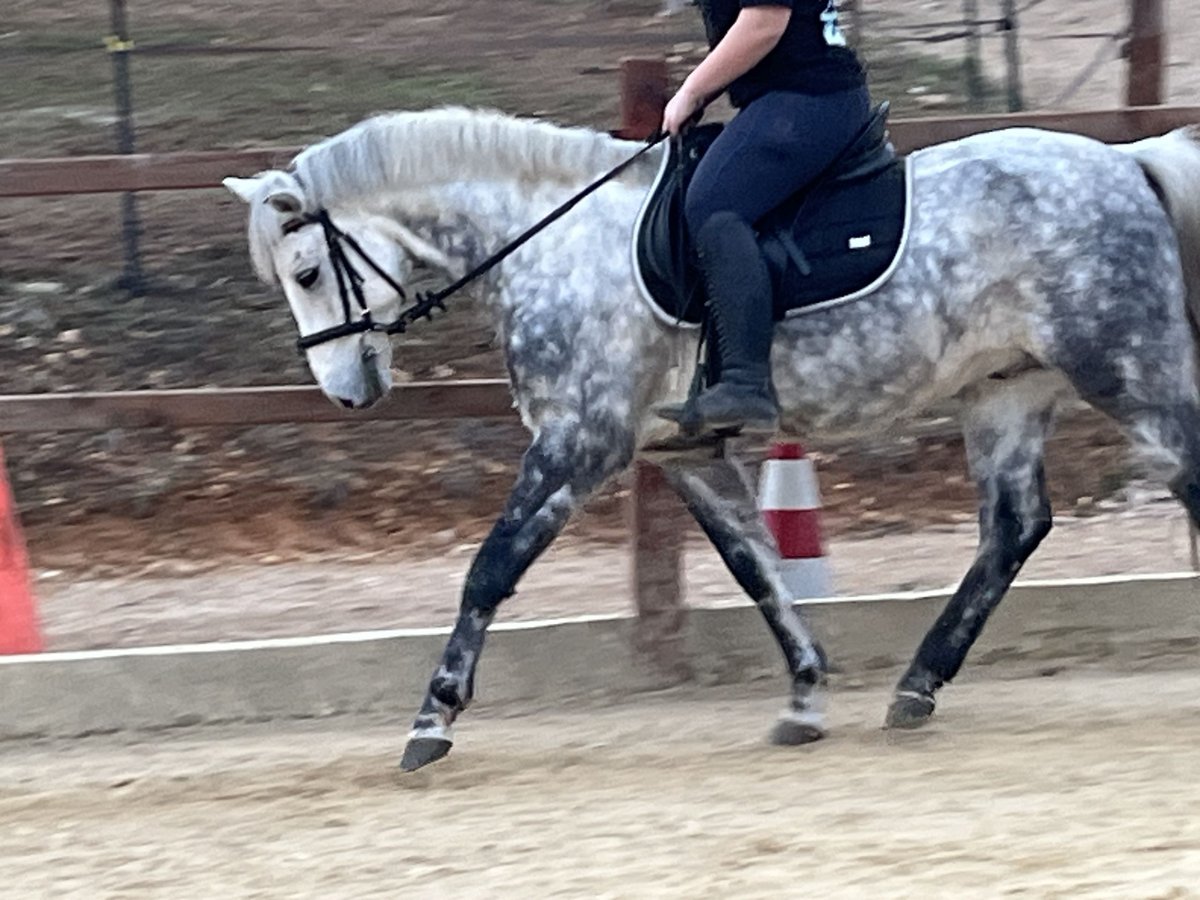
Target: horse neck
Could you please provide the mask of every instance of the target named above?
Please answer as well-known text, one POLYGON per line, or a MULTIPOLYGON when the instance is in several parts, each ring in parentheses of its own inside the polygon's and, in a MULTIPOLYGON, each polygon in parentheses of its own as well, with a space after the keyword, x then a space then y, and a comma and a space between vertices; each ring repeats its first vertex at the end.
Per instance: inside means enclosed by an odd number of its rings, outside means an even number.
MULTIPOLYGON (((439 185, 398 195, 389 206, 387 213, 436 248, 454 264, 447 274, 458 275, 480 264, 500 250, 574 192, 560 183, 535 184, 514 178, 510 180, 439 185)), ((496 289, 497 279, 483 276, 484 296, 491 302, 512 305, 520 298, 505 296, 496 289)))

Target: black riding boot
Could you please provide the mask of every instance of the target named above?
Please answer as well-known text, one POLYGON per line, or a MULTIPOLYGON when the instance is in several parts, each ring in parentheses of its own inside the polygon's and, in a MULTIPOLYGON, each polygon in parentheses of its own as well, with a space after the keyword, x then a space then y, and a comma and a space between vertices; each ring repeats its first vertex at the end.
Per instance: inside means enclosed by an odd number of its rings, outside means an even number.
POLYGON ((720 213, 711 217, 693 238, 704 275, 717 339, 720 363, 719 382, 699 394, 693 402, 661 408, 658 413, 692 433, 719 431, 750 433, 772 433, 778 428, 779 410, 771 385, 770 354, 774 325, 772 285, 752 228, 734 213, 720 213))

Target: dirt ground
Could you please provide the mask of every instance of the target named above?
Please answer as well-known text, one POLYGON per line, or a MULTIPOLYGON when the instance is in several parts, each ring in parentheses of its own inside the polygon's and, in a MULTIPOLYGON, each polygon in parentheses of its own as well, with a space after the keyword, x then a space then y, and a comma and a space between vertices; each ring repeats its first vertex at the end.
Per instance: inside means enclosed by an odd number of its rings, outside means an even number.
POLYGON ((0 752, 0 897, 160 898, 182 896, 331 898, 644 897, 1032 898, 1181 900, 1200 896, 1200 782, 1194 776, 1200 725, 1200 674, 1188 669, 1117 675, 1084 669, 1052 678, 975 682, 955 686, 928 732, 898 735, 878 730, 887 692, 881 688, 834 692, 830 739, 803 749, 767 747, 762 738, 778 707, 759 690, 674 691, 613 706, 549 710, 514 718, 474 710, 448 760, 408 777, 395 769, 404 734, 400 726, 343 719, 314 724, 168 733, 134 740, 102 739, 6 746, 0 752))

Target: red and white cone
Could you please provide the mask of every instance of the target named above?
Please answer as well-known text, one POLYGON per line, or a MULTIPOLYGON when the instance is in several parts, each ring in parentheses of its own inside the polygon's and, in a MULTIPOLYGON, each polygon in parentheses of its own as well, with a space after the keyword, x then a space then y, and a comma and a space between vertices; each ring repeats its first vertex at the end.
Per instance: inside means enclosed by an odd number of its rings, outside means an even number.
POLYGON ((820 519, 821 503, 818 482, 813 464, 805 455, 803 447, 796 443, 774 443, 762 465, 759 481, 759 506, 767 526, 775 538, 780 551, 782 577, 794 600, 829 597, 834 595, 830 568, 825 553, 820 519))

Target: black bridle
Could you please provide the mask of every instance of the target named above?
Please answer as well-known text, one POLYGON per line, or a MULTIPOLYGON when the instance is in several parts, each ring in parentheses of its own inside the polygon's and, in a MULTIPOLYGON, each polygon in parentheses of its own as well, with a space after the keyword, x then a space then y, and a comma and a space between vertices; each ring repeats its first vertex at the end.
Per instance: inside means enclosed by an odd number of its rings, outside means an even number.
POLYGON ((302 354, 315 347, 336 339, 371 332, 400 335, 420 319, 431 318, 434 310, 445 310, 445 300, 492 269, 544 229, 568 212, 582 200, 619 175, 667 136, 659 131, 649 139, 645 146, 582 190, 458 279, 437 291, 416 293, 412 305, 402 311, 395 320, 385 323, 375 321, 366 302, 362 287, 364 279, 351 260, 347 249, 352 251, 394 290, 403 302, 408 303, 408 294, 400 284, 383 270, 361 247, 356 240, 334 224, 328 211, 323 208, 298 220, 288 231, 310 224, 320 225, 323 231, 331 265, 335 274, 344 318, 342 323, 299 338, 296 345, 302 354))
POLYGON ((322 226, 331 266, 335 274, 344 320, 341 324, 301 337, 297 341, 297 347, 302 354, 312 348, 339 338, 371 332, 380 332, 391 335, 405 332, 411 324, 421 318, 430 318, 434 309, 445 309, 443 301, 449 292, 418 293, 414 304, 403 311, 397 319, 389 323, 376 323, 366 302, 362 287, 364 279, 349 257, 347 247, 356 254, 395 291, 402 301, 408 302, 408 295, 404 288, 375 262, 361 247, 356 240, 334 224, 327 210, 323 208, 299 221, 298 228, 308 223, 322 226), (359 316, 354 318, 354 305, 358 310, 359 316))

